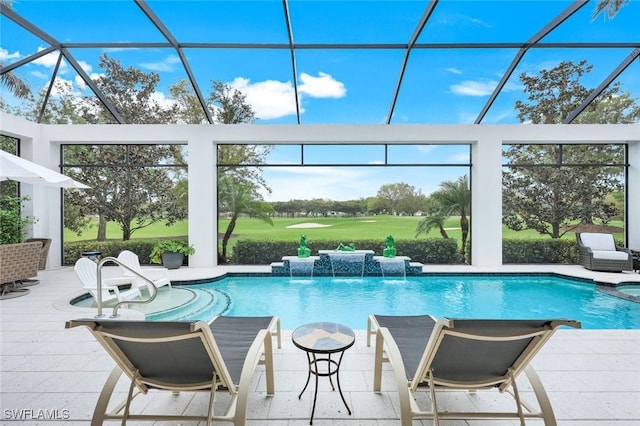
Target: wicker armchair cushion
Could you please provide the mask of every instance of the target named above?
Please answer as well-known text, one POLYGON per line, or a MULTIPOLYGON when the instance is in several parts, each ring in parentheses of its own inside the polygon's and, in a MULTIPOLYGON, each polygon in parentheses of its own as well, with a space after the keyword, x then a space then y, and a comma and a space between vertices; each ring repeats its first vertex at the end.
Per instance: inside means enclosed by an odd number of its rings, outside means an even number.
POLYGON ((580 238, 584 246, 590 248, 594 251, 616 251, 615 242, 611 234, 595 233, 581 233, 580 238))
POLYGON ((593 250, 592 253, 594 259, 618 260, 622 260, 624 261, 628 259, 629 255, 627 252, 621 251, 597 250, 593 250))

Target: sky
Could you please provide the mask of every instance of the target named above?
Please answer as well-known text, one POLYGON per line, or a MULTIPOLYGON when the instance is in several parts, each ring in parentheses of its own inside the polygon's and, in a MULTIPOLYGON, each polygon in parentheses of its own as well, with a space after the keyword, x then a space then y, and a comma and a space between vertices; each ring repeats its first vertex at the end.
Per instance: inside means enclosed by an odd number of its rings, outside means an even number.
MULTIPOLYGON (((471 49, 455 47, 453 43, 524 43, 573 3, 563 0, 515 1, 440 1, 416 41, 418 45, 431 44, 443 46, 436 49, 414 48, 409 56, 395 104, 394 93, 401 74, 404 49, 397 48, 409 42, 429 2, 425 1, 288 1, 293 40, 300 47, 295 52, 301 124, 386 124, 393 104, 392 124, 472 124, 518 53, 518 47, 471 49), (352 48, 318 48, 320 44, 353 44, 352 48), (385 44, 385 48, 357 49, 355 44, 385 44)), ((184 54, 205 97, 209 94, 212 80, 224 82, 243 92, 254 110, 259 125, 297 123, 291 52, 282 46, 289 42, 281 0, 245 1, 184 1, 152 0, 145 3, 183 47, 184 54), (193 43, 254 43, 256 48, 203 48, 193 43), (266 50, 269 43, 279 47, 266 50)), ((594 69, 581 80, 586 87, 594 88, 640 45, 637 23, 640 16, 640 0, 631 0, 613 20, 602 15, 592 19, 595 4, 592 0, 545 37, 541 42, 623 42, 632 44, 621 49, 548 47, 527 50, 484 118, 483 124, 518 124, 515 100, 526 100, 519 74, 535 75, 568 60, 577 62, 585 58, 594 69)), ((22 0, 13 2, 13 10, 60 43, 166 43, 165 39, 134 1, 46 1, 22 0)), ((87 74, 95 78, 103 72, 97 61, 105 53, 126 66, 157 73, 161 80, 154 98, 162 103, 170 103, 169 86, 188 78, 177 52, 170 48, 79 47, 71 45, 67 48, 87 74)), ((8 65, 49 47, 47 42, 26 31, 4 16, 0 16, 0 63, 8 65)), ((47 87, 59 57, 56 50, 13 71, 36 91, 47 87)), ((415 172, 380 168, 381 182, 410 179, 427 194, 440 182, 423 180, 432 176, 416 176, 415 172)), ((640 98, 640 59, 636 59, 616 80, 635 98, 640 98)), ((66 81, 78 97, 92 93, 68 62, 62 59, 57 78, 66 81)), ((367 178, 372 168, 339 169, 345 175, 333 189, 345 188, 344 181, 353 182, 367 178)), ((327 170, 316 189, 320 190, 337 176, 336 168, 327 170)), ((306 168, 310 180, 319 177, 322 170, 306 168)), ((373 195, 351 189, 334 198, 341 199, 349 194, 373 195)), ((434 175, 455 180, 455 173, 440 171, 434 175)), ((3 86, 0 93, 7 102, 15 102, 3 86)), ((285 180, 291 188, 296 173, 292 172, 275 187, 285 180)))

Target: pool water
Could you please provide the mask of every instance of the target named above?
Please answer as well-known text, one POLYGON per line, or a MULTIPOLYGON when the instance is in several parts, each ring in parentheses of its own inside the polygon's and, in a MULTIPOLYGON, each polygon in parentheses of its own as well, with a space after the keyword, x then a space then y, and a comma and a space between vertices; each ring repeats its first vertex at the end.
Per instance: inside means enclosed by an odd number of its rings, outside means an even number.
POLYGON ((355 329, 365 329, 369 314, 401 315, 430 314, 436 317, 467 318, 567 318, 581 321, 584 329, 640 329, 640 304, 602 293, 590 282, 545 275, 440 275, 391 280, 380 277, 348 278, 315 277, 311 279, 292 279, 288 277, 233 276, 207 283, 162 287, 154 304, 143 308, 148 320, 210 319, 219 314, 242 316, 278 315, 284 329, 293 329, 304 323, 320 321, 338 322, 355 329))
POLYGON ((617 290, 625 294, 633 296, 640 297, 640 285, 624 285, 626 286, 621 286, 617 287, 617 290))

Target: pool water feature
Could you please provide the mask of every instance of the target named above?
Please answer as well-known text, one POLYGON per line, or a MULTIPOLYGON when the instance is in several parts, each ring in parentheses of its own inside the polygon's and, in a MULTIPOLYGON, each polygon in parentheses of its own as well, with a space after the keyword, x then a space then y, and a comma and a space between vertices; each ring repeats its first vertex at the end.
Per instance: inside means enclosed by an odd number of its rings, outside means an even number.
POLYGON ((355 329, 365 329, 368 314, 400 315, 430 314, 436 317, 483 318, 567 318, 581 321, 584 329, 640 329, 640 304, 602 293, 591 281, 570 279, 552 275, 461 274, 457 275, 427 275, 419 277, 372 277, 356 278, 308 277, 232 276, 201 284, 175 285, 170 289, 163 287, 158 294, 158 300, 164 303, 157 309, 152 305, 146 307, 148 318, 154 320, 210 319, 219 314, 242 316, 276 315, 281 318, 282 328, 292 330, 304 323, 323 321, 338 322, 355 329), (187 291, 191 300, 187 301, 185 296, 176 302, 172 294, 163 295, 169 291, 187 291))

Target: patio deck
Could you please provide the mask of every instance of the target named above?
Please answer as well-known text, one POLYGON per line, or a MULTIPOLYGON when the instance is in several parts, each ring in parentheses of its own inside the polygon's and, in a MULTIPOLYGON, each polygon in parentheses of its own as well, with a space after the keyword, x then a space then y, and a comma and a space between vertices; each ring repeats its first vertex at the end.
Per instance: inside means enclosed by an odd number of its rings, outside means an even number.
MULTIPOLYGON (((69 319, 94 316, 96 311, 71 307, 67 302, 82 291, 71 267, 39 272, 40 284, 32 287, 29 296, 0 301, 0 374, 0 394, 1 424, 41 425, 50 423, 52 416, 60 424, 84 425, 89 423, 100 390, 114 363, 85 329, 66 330, 63 323, 69 319)), ((549 394, 559 424, 570 426, 613 425, 628 426, 640 424, 640 330, 560 330, 533 361, 549 394)), ((347 414, 337 392, 330 392, 327 380, 321 380, 314 422, 318 426, 376 425, 387 426, 399 424, 395 385, 388 366, 383 377, 383 393, 372 393, 373 365, 373 348, 366 346, 365 330, 366 318, 362 318, 362 330, 357 330, 356 345, 346 352, 341 372, 342 387, 353 414, 347 414)), ((262 367, 256 373, 248 412, 249 425, 281 426, 308 425, 313 393, 307 390, 300 401, 297 397, 306 379, 306 357, 290 341, 291 329, 284 332, 283 349, 274 349, 276 376, 276 395, 267 398, 261 381, 262 367)), ((423 270, 438 272, 554 272, 612 282, 629 281, 640 282, 640 273, 595 273, 578 266, 515 266, 496 268, 482 268, 463 266, 430 266, 423 270)), ((185 393, 175 396, 165 392, 137 398, 136 407, 174 411, 203 411, 205 398, 185 393)), ((171 271, 172 279, 191 279, 217 276, 229 271, 266 271, 267 267, 221 267, 213 269, 183 268, 171 271)), ((452 407, 460 404, 484 406, 500 403, 496 393, 471 395, 458 392, 444 395, 439 403, 452 407)), ((516 425, 513 421, 442 421, 442 425, 516 425)), ((105 268, 105 274, 116 273, 116 268, 105 268)), ((126 392, 126 383, 121 383, 118 390, 126 392)), ((413 424, 432 424, 426 421, 413 424)))

